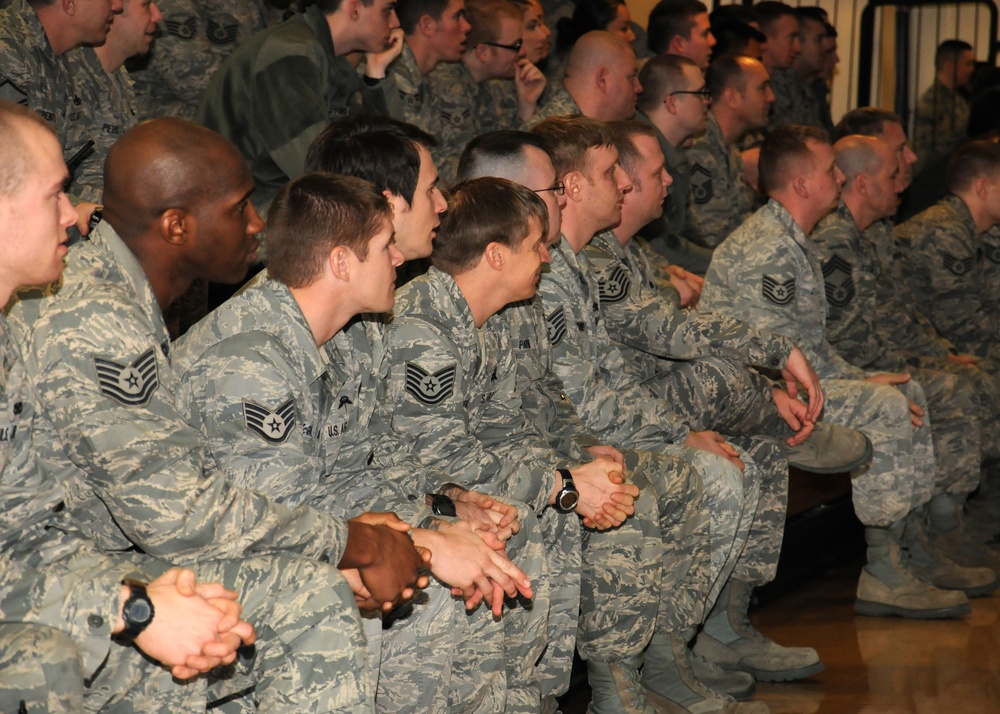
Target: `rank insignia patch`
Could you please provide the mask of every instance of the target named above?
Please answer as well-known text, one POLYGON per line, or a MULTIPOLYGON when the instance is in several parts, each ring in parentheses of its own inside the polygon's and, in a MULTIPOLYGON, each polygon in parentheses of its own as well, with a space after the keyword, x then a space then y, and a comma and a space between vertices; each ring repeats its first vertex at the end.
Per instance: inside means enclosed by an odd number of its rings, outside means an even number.
POLYGON ((984 246, 984 256, 994 264, 1000 264, 1000 245, 992 245, 988 244, 984 246))
POLYGON ((843 308, 851 302, 856 293, 851 264, 838 255, 834 255, 831 259, 822 266, 827 301, 834 307, 843 308))
POLYGON ((25 106, 27 105, 27 93, 22 90, 16 85, 8 79, 4 79, 0 84, 0 99, 25 106))
POLYGON ((154 348, 150 348, 130 364, 124 364, 111 360, 97 357, 93 358, 98 380, 100 392, 126 406, 140 406, 146 404, 158 385, 156 358, 154 348))
POLYGON ((794 277, 784 282, 780 282, 775 278, 764 274, 762 284, 762 293, 765 298, 776 305, 783 306, 788 305, 795 297, 795 292, 796 280, 794 277))
POLYGON ((699 164, 693 164, 690 176, 693 201, 699 205, 708 203, 714 197, 713 179, 710 171, 699 164))
POLYGON ((599 295, 601 303, 614 303, 619 302, 624 299, 628 295, 631 282, 628 274, 621 265, 615 265, 608 275, 599 281, 599 295))
POLYGON ((212 43, 219 45, 227 45, 236 41, 239 29, 238 24, 222 24, 210 19, 207 24, 207 36, 212 43))
POLYGON ((969 258, 961 259, 946 253, 942 253, 943 262, 946 268, 955 275, 960 276, 967 274, 972 268, 973 259, 969 258))
POLYGON ((453 394, 457 368, 453 364, 433 374, 428 372, 415 363, 407 362, 405 366, 405 389, 419 401, 430 406, 439 404, 453 394))
POLYGON ((191 16, 183 20, 164 20, 164 27, 167 33, 186 40, 190 40, 194 37, 197 30, 197 19, 191 16))
POLYGON ((244 420, 247 427, 270 443, 280 443, 286 440, 294 427, 296 420, 295 399, 289 399, 273 410, 251 401, 243 401, 244 420))
POLYGON ((548 337, 552 346, 558 346, 566 335, 566 320, 564 307, 560 307, 546 317, 546 322, 548 337))

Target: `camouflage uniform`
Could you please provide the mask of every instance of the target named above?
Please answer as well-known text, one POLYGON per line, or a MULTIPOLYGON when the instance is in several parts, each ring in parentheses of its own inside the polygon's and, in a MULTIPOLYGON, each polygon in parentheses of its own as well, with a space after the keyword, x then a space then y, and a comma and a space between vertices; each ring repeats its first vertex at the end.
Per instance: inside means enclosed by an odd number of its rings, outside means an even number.
POLYGON ((67 160, 79 149, 77 124, 82 118, 81 111, 82 99, 77 96, 67 55, 55 56, 39 19, 26 0, 16 0, 0 13, 0 98, 24 105, 40 114, 51 126, 60 142, 67 160))
POLYGON ((906 397, 924 406, 923 395, 913 381, 898 389, 862 381, 866 372, 847 363, 825 339, 826 310, 819 252, 786 210, 772 199, 715 252, 699 305, 705 311, 724 311, 751 322, 759 329, 782 334, 794 340, 804 352, 822 379, 826 398, 824 413, 827 420, 862 431, 872 440, 875 457, 869 468, 852 480, 855 511, 865 525, 888 526, 931 499, 934 475, 933 454, 929 425, 912 430, 906 397))
POLYGON ((807 85, 793 68, 776 69, 771 78, 770 86, 776 97, 770 113, 768 131, 787 125, 805 125, 826 128, 823 119, 823 112, 815 92, 811 86, 807 85))
MULTIPOLYGON (((354 339, 342 330, 324 349, 317 348, 310 329, 288 288, 262 273, 244 290, 183 337, 175 352, 175 364, 183 376, 182 404, 192 423, 203 432, 212 462, 240 487, 261 489, 283 503, 310 506, 348 518, 370 511, 392 511, 415 526, 431 515, 422 492, 402 489, 392 474, 381 472, 367 424, 375 405, 375 388, 381 361, 374 358, 366 331, 365 320, 354 321, 354 339)), ((494 655, 494 662, 475 661, 469 669, 482 674, 468 692, 451 692, 456 710, 471 711, 470 703, 482 699, 480 711, 494 711, 497 701, 491 690, 503 694, 503 631, 484 607, 470 615, 471 626, 455 619, 465 610, 462 602, 452 602, 447 588, 437 585, 430 604, 417 607, 412 616, 395 620, 383 643, 380 621, 369 631, 370 645, 381 668, 376 699, 379 710, 449 711, 449 674, 459 669, 452 661, 461 633, 472 626, 481 643, 491 637, 498 643, 478 648, 494 655), (427 681, 441 682, 441 687, 426 686, 427 681)), ((427 471, 411 461, 398 467, 427 471)), ((377 323, 366 325, 378 337, 377 323)), ((442 473, 441 484, 450 479, 442 473)))
POLYGON ((691 166, 690 177, 693 211, 698 218, 706 247, 714 248, 723 242, 753 211, 754 193, 743 177, 743 161, 736 148, 726 143, 713 113, 708 112, 708 125, 704 134, 697 137, 685 151, 691 166))
POLYGON ((826 335, 830 343, 852 364, 871 371, 908 372, 917 379, 929 401, 933 426, 932 432, 937 468, 936 488, 957 493, 972 493, 979 481, 981 445, 980 419, 983 407, 971 381, 952 373, 923 367, 895 345, 883 339, 883 335, 876 327, 876 321, 898 319, 894 317, 913 309, 899 304, 892 298, 880 304, 877 285, 885 281, 877 255, 877 249, 859 230, 847 206, 842 201, 837 209, 822 220, 810 236, 821 254, 827 309, 826 335))
MULTIPOLYGON (((704 242, 698 220, 691 207, 690 166, 685 152, 671 145, 664 135, 657 130, 657 139, 665 158, 665 167, 673 181, 664 204, 664 211, 662 217, 653 221, 639 231, 640 235, 647 240, 650 247, 670 262, 703 276, 711 259, 711 251, 703 246, 704 242)), ((641 112, 637 112, 636 120, 652 125, 648 117, 641 112)))
POLYGON ((74 125, 78 135, 72 145, 82 144, 89 139, 96 141, 94 149, 74 173, 70 191, 85 201, 100 203, 102 198, 104 161, 112 145, 129 129, 137 123, 132 82, 125 68, 121 67, 110 73, 104 70, 95 51, 89 47, 81 47, 66 54, 72 68, 77 95, 82 99, 81 120, 74 125))
POLYGON ((934 83, 919 97, 914 115, 914 127, 912 137, 913 146, 918 158, 918 163, 914 170, 919 171, 934 157, 954 151, 965 137, 970 113, 970 105, 967 99, 958 92, 949 89, 935 79, 934 83))
POLYGON ((2 434, 0 488, 4 516, 0 520, 0 668, 0 709, 14 712, 20 700, 42 703, 45 711, 93 711, 111 706, 124 712, 204 710, 206 701, 229 696, 256 684, 254 697, 261 707, 290 712, 309 710, 359 712, 371 710, 371 696, 364 670, 363 639, 350 589, 334 568, 292 557, 201 563, 196 567, 200 580, 221 582, 239 593, 244 615, 256 628, 259 639, 251 673, 243 660, 213 676, 178 686, 167 670, 140 655, 133 647, 110 641, 119 605, 120 580, 125 577, 154 578, 170 566, 141 553, 105 555, 81 534, 80 523, 62 508, 65 494, 61 481, 34 458, 40 444, 34 431, 44 421, 36 391, 0 316, 0 342, 2 434))
POLYGON ((572 97, 562 84, 561 79, 554 87, 543 105, 539 106, 533 117, 526 123, 529 128, 536 125, 546 118, 557 116, 568 116, 579 115, 583 113, 572 97))
POLYGON ((362 78, 345 58, 336 54, 326 17, 315 4, 305 12, 254 36, 235 51, 217 71, 204 94, 196 116, 197 121, 229 138, 240 150, 249 164, 255 183, 252 201, 261 209, 265 209, 284 183, 303 174, 306 154, 312 141, 330 122, 361 109, 384 116, 389 113, 388 98, 395 90, 391 76, 372 84, 362 78), (355 96, 359 91, 361 96, 360 106, 355 96))

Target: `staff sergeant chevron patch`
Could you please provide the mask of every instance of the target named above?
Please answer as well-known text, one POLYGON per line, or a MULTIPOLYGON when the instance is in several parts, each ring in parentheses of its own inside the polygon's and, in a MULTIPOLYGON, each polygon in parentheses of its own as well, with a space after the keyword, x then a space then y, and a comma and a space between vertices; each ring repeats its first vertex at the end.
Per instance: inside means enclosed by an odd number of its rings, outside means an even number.
POLYGON ((851 264, 838 255, 834 255, 830 260, 823 264, 822 271, 824 278, 825 290, 827 301, 834 307, 841 308, 846 307, 852 300, 856 293, 851 264))
POLYGON ((141 406, 147 403, 158 385, 158 375, 154 348, 150 348, 128 365, 100 357, 93 357, 100 392, 126 406, 141 406))
POLYGON ((164 20, 164 27, 167 33, 185 40, 190 40, 195 36, 197 29, 197 18, 189 15, 186 19, 182 20, 177 19, 173 20, 164 20))
POLYGON ((243 401, 244 420, 247 427, 270 443, 280 443, 286 440, 294 427, 296 420, 296 412, 294 399, 290 399, 272 410, 251 401, 243 401))
POLYGON ((781 306, 789 305, 795 297, 796 280, 794 277, 784 282, 779 282, 775 277, 764 275, 762 281, 762 293, 765 298, 775 304, 781 306))
POLYGON ((599 282, 599 297, 601 303, 614 303, 619 302, 624 299, 628 295, 631 283, 630 276, 621 265, 615 265, 606 277, 601 278, 599 282))
POLYGON ((967 258, 961 259, 946 253, 942 253, 942 258, 946 268, 955 275, 960 276, 967 274, 972 268, 973 262, 973 258, 967 258))
POLYGON ((457 369, 455 365, 451 365, 433 374, 428 372, 415 363, 407 362, 405 366, 405 385, 406 391, 413 395, 418 401, 431 406, 439 404, 453 394, 457 369))
POLYGON ((553 347, 559 345, 566 335, 566 321, 565 312, 563 307, 559 307, 546 317, 546 322, 548 337, 550 342, 553 347))
POLYGON ((219 45, 225 45, 230 44, 236 41, 239 30, 239 25, 235 23, 225 24, 210 19, 207 24, 207 36, 212 43, 219 45))

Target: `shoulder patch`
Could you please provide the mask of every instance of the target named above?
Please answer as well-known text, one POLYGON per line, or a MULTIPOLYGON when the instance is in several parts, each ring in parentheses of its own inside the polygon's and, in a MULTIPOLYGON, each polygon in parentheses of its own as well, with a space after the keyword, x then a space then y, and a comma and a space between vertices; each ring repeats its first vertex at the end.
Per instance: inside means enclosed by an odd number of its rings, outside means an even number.
POLYGON ((948 270, 957 276, 961 276, 969 273, 973 266, 973 260, 970 258, 957 258, 954 256, 946 253, 942 253, 942 257, 944 265, 948 270))
POLYGON ((599 280, 599 297, 601 303, 614 303, 619 302, 626 298, 629 293, 631 282, 628 272, 620 265, 616 264, 608 273, 599 280))
POLYGON ((233 43, 237 38, 239 27, 237 24, 223 24, 214 20, 209 20, 206 29, 208 38, 213 44, 222 45, 227 45, 233 43))
POLYGON ((169 34, 185 40, 190 40, 195 36, 197 29, 197 20, 194 16, 190 16, 184 19, 165 19, 163 22, 165 30, 169 34))
POLYGON ((290 398, 273 410, 251 401, 243 401, 244 422, 247 428, 256 433, 270 443, 280 443, 286 440, 294 427, 296 420, 296 412, 294 399, 290 398))
POLYGON ((457 368, 454 364, 431 374, 415 363, 407 362, 405 366, 405 389, 421 403, 432 406, 439 404, 453 394, 457 368))
POLYGON ((23 106, 27 106, 27 93, 8 79, 4 79, 0 84, 0 99, 12 102, 23 106))
POLYGON ((155 350, 151 347, 128 365, 104 358, 94 357, 93 362, 95 366, 100 392, 126 406, 141 406, 147 403, 158 386, 158 377, 155 350))
POLYGON ((711 172, 700 164, 693 164, 691 169, 690 178, 690 183, 694 202, 699 205, 708 203, 714 196, 713 180, 711 172))
POLYGON ((985 244, 984 247, 984 256, 994 264, 1000 264, 1000 245, 985 244))
POLYGON ((784 282, 779 282, 775 277, 764 275, 762 282, 762 293, 764 297, 771 302, 779 306, 783 306, 787 305, 793 301, 795 297, 796 280, 794 277, 784 282))
POLYGON ((838 255, 834 255, 830 260, 823 264, 822 271, 824 278, 825 292, 827 300, 834 307, 843 308, 850 304, 856 293, 851 264, 838 255))
POLYGON ((559 345, 566 335, 566 320, 564 308, 561 306, 546 317, 546 324, 548 337, 550 342, 553 347, 559 345))

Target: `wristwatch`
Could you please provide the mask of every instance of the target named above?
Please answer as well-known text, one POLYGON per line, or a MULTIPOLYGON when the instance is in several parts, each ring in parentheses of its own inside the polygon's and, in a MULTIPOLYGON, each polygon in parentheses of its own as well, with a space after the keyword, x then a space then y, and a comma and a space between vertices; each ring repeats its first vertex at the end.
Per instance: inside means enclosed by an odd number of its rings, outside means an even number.
POLYGON ((123 605, 122 614, 126 627, 116 636, 120 639, 131 641, 145 630, 151 622, 155 613, 154 607, 147 593, 146 584, 132 580, 123 580, 122 584, 129 588, 130 594, 123 605))
POLYGON ((435 515, 453 517, 458 516, 454 500, 445 494, 433 494, 431 497, 431 507, 432 511, 435 515))
POLYGON ((570 513, 574 511, 579 501, 579 493, 573 481, 571 472, 567 469, 556 469, 562 479, 562 487, 556 496, 554 506, 557 511, 561 513, 570 513))

